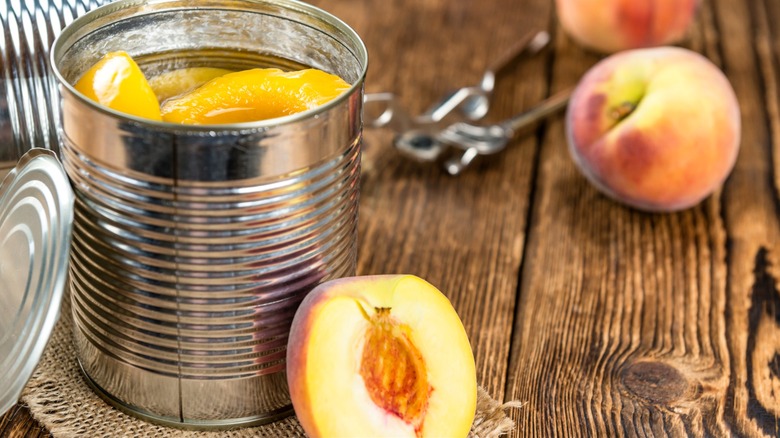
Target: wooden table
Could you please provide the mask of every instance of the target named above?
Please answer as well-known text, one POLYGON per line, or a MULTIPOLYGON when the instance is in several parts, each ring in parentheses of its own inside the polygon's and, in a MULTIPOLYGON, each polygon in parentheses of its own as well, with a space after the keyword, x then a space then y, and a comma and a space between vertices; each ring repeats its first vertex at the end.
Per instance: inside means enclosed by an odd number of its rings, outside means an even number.
MULTIPOLYGON (((525 407, 511 413, 519 425, 512 436, 780 436, 780 426, 780 198, 780 2, 772 0, 703 0, 695 25, 683 45, 702 53, 723 69, 735 89, 741 105, 743 127, 742 148, 735 168, 723 189, 695 208, 675 214, 646 214, 622 206, 601 195, 581 176, 568 155, 562 116, 554 117, 530 134, 517 139, 501 157, 480 162, 457 179, 449 176, 436 166, 412 164, 392 149, 390 133, 367 130, 361 200, 359 274, 416 273, 448 294, 464 322, 474 348, 479 382, 497 399, 525 401, 525 407)), ((419 113, 450 89, 478 83, 484 68, 530 31, 548 29, 553 37, 550 50, 511 68, 500 80, 488 121, 496 121, 528 108, 552 93, 572 86, 600 57, 577 46, 558 26, 552 0, 491 0, 476 2, 440 0, 352 1, 316 2, 351 24, 366 41, 371 59, 366 91, 395 91, 410 112, 419 113)), ((22 406, 0 418, 0 435, 47 435, 22 406)))

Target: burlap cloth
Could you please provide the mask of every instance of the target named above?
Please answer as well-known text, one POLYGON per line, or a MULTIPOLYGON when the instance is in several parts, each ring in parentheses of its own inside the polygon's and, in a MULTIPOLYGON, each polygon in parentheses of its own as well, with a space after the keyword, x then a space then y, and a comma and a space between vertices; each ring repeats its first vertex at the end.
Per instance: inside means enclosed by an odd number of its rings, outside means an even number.
MULTIPOLYGON (((145 437, 280 437, 305 437, 304 431, 294 416, 265 426, 218 432, 198 432, 186 431, 155 425, 125 414, 113 408, 101 399, 88 387, 79 370, 71 336, 73 326, 68 296, 66 294, 61 311, 61 315, 39 365, 23 392, 21 399, 29 408, 33 417, 50 431, 54 437, 114 437, 118 436, 145 437)), ((519 408, 520 404, 515 401, 501 405, 480 388, 476 416, 470 435, 475 438, 496 437, 513 429, 515 424, 506 414, 507 408, 519 408)))

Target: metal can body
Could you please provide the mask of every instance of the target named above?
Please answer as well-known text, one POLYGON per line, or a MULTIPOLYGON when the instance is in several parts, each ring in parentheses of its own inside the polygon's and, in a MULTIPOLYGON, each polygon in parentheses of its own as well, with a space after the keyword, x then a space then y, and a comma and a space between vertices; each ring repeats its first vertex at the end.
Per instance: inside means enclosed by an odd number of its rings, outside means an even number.
POLYGON ((181 0, 146 2, 135 0, 111 4, 74 22, 56 42, 51 57, 62 89, 62 156, 76 195, 71 265, 71 291, 79 362, 95 389, 111 402, 128 411, 161 423, 198 427, 227 427, 267 422, 291 412, 284 373, 287 334, 295 309, 308 291, 323 280, 354 274, 361 135, 362 86, 366 65, 365 49, 352 30, 320 10, 292 1, 233 0, 197 3, 181 0), (70 84, 104 53, 122 49, 137 57, 206 48, 241 53, 252 50, 338 74, 354 86, 345 95, 320 108, 283 118, 247 124, 205 127, 175 125, 145 121, 101 108, 77 94, 70 84))

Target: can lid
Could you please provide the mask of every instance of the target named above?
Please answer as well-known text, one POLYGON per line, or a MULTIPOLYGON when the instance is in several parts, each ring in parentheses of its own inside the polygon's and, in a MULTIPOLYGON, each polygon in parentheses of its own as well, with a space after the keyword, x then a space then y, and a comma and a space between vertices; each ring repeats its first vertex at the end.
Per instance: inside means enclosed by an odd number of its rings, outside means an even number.
POLYGON ((63 168, 53 152, 39 148, 28 151, 0 184, 0 371, 0 416, 17 403, 23 389, 41 358, 58 316, 66 279, 73 213, 73 193, 63 168))

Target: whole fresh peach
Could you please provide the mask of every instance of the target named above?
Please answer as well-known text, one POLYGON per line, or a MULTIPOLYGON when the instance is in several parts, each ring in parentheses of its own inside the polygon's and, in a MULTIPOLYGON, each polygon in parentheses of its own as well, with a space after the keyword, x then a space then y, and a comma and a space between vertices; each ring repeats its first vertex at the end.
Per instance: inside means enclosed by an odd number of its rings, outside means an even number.
POLYGON ((733 167, 738 153, 741 127, 739 105, 732 87, 721 71, 703 56, 686 49, 671 47, 662 47, 621 52, 604 59, 587 72, 573 92, 566 115, 566 128, 570 153, 579 168, 594 185, 610 197, 640 209, 652 211, 670 211, 684 209, 699 203, 723 182, 733 167))
POLYGON ((622 50, 665 45, 675 43, 682 39, 693 20, 698 4, 698 0, 556 0, 558 17, 563 29, 579 43, 587 47, 601 52, 610 53, 622 50))

